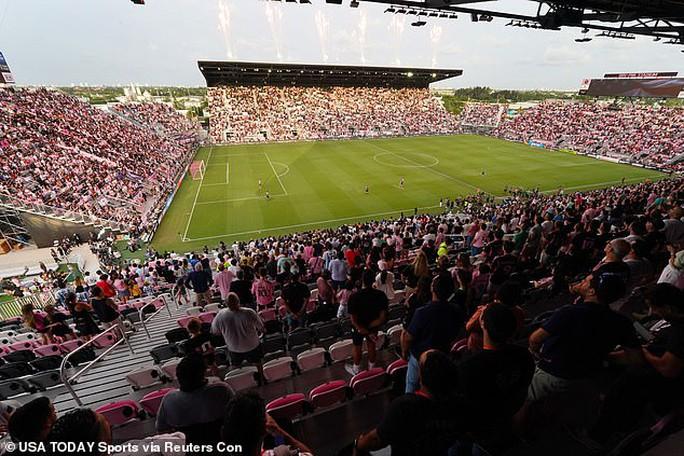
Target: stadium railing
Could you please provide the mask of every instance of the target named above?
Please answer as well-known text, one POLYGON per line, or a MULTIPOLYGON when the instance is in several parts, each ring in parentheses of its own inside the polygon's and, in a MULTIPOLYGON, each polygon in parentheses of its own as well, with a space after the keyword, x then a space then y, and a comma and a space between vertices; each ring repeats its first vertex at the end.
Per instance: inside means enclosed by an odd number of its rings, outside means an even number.
POLYGON ((65 387, 71 395, 78 406, 82 407, 83 403, 72 386, 81 376, 87 372, 99 361, 121 344, 126 343, 132 355, 135 353, 125 333, 123 324, 116 324, 100 333, 82 345, 65 355, 60 366, 59 373, 61 379, 65 387), (119 340, 110 345, 103 351, 76 373, 69 377, 66 371, 68 362, 75 354, 84 350, 88 347, 94 347, 97 341, 104 338, 113 333, 119 340))

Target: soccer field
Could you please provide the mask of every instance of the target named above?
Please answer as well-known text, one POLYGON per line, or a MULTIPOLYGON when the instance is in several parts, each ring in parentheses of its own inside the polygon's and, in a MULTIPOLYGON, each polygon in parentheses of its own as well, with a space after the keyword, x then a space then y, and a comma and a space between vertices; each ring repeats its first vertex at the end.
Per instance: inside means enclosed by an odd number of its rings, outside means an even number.
POLYGON ((415 207, 422 212, 438 210, 440 198, 466 195, 482 190, 498 196, 504 195, 504 186, 512 186, 555 191, 561 186, 568 191, 604 187, 619 183, 623 177, 628 183, 661 178, 663 174, 649 170, 606 162, 562 152, 550 151, 486 137, 462 135, 454 136, 285 143, 205 147, 198 151, 196 160, 204 160, 206 167, 204 178, 197 181, 187 175, 153 240, 156 249, 186 252, 206 245, 215 246, 221 240, 229 242, 310 229, 335 226, 356 221, 399 216, 401 212, 412 214, 415 207), (402 178, 406 181, 403 190, 399 184, 402 178))

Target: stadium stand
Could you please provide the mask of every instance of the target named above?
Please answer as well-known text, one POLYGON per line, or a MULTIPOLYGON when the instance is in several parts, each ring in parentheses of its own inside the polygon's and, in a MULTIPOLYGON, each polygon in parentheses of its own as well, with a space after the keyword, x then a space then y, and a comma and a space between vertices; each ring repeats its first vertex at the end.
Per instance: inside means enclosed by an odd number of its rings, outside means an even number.
POLYGON ((62 216, 67 215, 125 231, 145 232, 157 224, 166 199, 176 185, 199 142, 199 129, 169 108, 151 104, 123 106, 115 110, 137 118, 135 123, 97 108, 56 90, 2 88, 0 92, 0 154, 2 161, 0 180, 0 195, 3 203, 47 215, 62 216), (159 125, 163 126, 163 134, 159 134, 159 125))
MULTIPOLYGON (((682 134, 682 108, 648 106, 639 104, 629 105, 610 104, 602 102, 546 101, 533 107, 521 111, 512 118, 505 118, 492 130, 480 132, 504 139, 521 142, 538 141, 549 143, 551 147, 569 149, 574 151, 611 157, 634 163, 680 171, 684 168, 681 155, 684 138, 682 134)), ((493 124, 491 119, 492 113, 498 113, 499 104, 468 104, 461 116, 462 131, 466 131, 469 124, 493 124)))
MULTIPOLYGON (((355 437, 359 451, 391 447, 407 454, 440 454, 451 446, 483 449, 494 454, 541 454, 561 444, 573 455, 617 449, 624 455, 651 448, 682 427, 677 418, 682 404, 682 328, 684 276, 684 179, 674 179, 579 193, 557 194, 516 191, 500 202, 482 193, 451 202, 447 213, 364 223, 244 242, 186 255, 149 251, 147 261, 111 267, 95 286, 111 290, 112 302, 97 292, 77 299, 61 297, 71 308, 59 308, 82 333, 89 317, 115 335, 122 314, 133 354, 121 338, 101 338, 80 350, 80 364, 112 350, 71 386, 84 405, 102 414, 113 427, 115 441, 148 438, 158 432, 181 431, 187 442, 215 442, 222 438, 220 420, 235 423, 231 409, 271 411, 287 444, 320 454, 334 454, 355 437), (372 286, 381 268, 394 273, 394 299, 386 307, 373 289, 359 290, 360 280, 372 286), (329 283, 328 270, 351 281, 353 290, 345 309, 352 319, 338 318, 337 299, 345 297, 340 281, 329 283), (242 307, 220 308, 225 279, 231 292, 256 294, 248 299, 229 298, 251 303, 242 307), (216 411, 207 427, 193 407, 178 408, 186 396, 216 411), (194 319, 196 299, 193 289, 208 282, 211 304, 200 299, 202 320, 194 319), (264 333, 254 350, 245 323, 264 333), (200 354, 210 378, 205 385, 203 369, 188 369, 200 354), (256 312, 273 309, 266 320, 280 323, 269 330, 256 312), (324 275, 310 273, 317 257, 324 261, 324 275), (440 419, 439 436, 424 420, 440 419), (220 331, 211 328, 218 314, 223 323, 220 331), (611 359, 622 361, 607 370, 603 364, 611 359), (243 329, 238 333, 230 329, 236 318, 243 329), (128 288, 113 285, 121 277, 128 288), (178 318, 189 331, 179 331, 178 318), (591 407, 603 398, 602 408, 591 407)), ((85 413, 48 370, 56 365, 35 361, 68 355, 63 336, 52 335, 41 310, 24 311, 23 330, 15 320, 2 325, 7 335, 0 375, 0 395, 23 403, 42 395, 52 398, 60 416, 48 440, 60 435, 74 413, 85 413), (17 343, 32 345, 25 358, 17 343), (42 344, 42 334, 50 335, 52 345, 42 344), (55 344, 63 354, 52 355, 55 344)))
POLYGON ((395 88, 333 87, 327 88, 305 87, 253 87, 223 87, 209 88, 208 96, 212 116, 210 120, 210 135, 215 142, 245 142, 330 139, 362 137, 420 135, 453 133, 456 128, 455 120, 443 107, 440 100, 431 94, 428 89, 414 88, 395 88))

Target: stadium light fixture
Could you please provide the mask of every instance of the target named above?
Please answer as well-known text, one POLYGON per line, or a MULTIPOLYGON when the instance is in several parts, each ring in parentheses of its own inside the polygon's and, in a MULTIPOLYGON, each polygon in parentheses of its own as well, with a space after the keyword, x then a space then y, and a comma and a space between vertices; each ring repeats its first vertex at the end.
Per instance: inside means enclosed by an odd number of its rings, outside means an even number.
POLYGON ((655 42, 661 41, 661 37, 657 36, 652 40, 655 42))
POLYGON ((425 21, 420 20, 418 21, 412 22, 411 25, 415 27, 421 27, 426 25, 428 23, 425 21))
POLYGON ((407 12, 407 15, 417 15, 418 13, 419 12, 415 10, 411 10, 407 12))
POLYGON ((386 13, 395 13, 396 11, 396 9, 392 6, 391 6, 384 11, 386 13))
POLYGON ((439 15, 440 14, 434 11, 429 13, 429 17, 438 17, 439 15))
POLYGON ((359 7, 359 3, 358 0, 352 0, 350 3, 350 7, 353 8, 357 8, 359 7))
POLYGON ((455 14, 451 14, 450 16, 449 14, 449 19, 456 19, 459 17, 455 14))
POLYGON ((396 14, 406 14, 407 10, 402 8, 396 10, 396 14))
POLYGON ((428 16, 428 12, 426 11, 420 11, 419 13, 418 11, 418 16, 428 16))
POLYGON ((585 37, 576 38, 574 41, 579 43, 583 43, 592 41, 592 38, 587 36, 583 36, 585 37))
POLYGON ((414 74, 412 72, 408 72, 407 75, 407 77, 411 78, 411 76, 412 78, 414 74))

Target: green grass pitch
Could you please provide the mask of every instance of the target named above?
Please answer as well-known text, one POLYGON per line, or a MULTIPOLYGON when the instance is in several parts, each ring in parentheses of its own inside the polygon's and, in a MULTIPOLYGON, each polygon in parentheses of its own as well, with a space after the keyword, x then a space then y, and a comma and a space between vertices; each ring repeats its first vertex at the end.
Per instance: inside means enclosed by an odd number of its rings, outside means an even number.
POLYGON ((202 180, 194 180, 187 175, 152 242, 156 249, 186 252, 206 245, 215 246, 221 240, 227 242, 333 226, 357 221, 400 216, 401 212, 412 214, 415 207, 422 212, 437 211, 440 198, 466 195, 481 190, 501 197, 506 185, 554 191, 561 186, 567 190, 585 190, 619 184, 623 176, 628 183, 664 177, 662 173, 625 165, 620 165, 562 152, 550 151, 486 137, 460 135, 453 136, 284 143, 205 147, 199 150, 195 160, 205 160, 206 172, 202 180), (406 182, 403 190, 400 186, 402 176, 406 182), (270 193, 272 199, 266 200, 265 191, 270 193), (263 189, 258 188, 259 178, 263 189))

